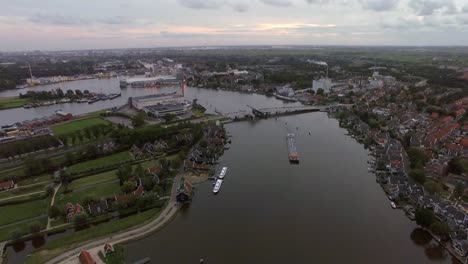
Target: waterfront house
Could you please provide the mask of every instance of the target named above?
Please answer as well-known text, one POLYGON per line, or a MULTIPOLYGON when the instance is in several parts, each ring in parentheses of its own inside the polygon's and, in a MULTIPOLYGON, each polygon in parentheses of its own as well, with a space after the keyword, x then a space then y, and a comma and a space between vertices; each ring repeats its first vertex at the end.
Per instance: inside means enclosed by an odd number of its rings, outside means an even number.
POLYGON ((112 245, 108 243, 107 242, 104 246, 104 252, 106 255, 110 254, 114 252, 114 249, 112 245))
POLYGON ((96 264, 96 263, 93 259, 88 251, 81 251, 81 253, 79 255, 79 260, 81 264, 96 264))
POLYGON ((466 257, 468 254, 468 241, 464 240, 452 240, 452 246, 457 254, 462 257, 466 257))
POLYGON ((7 180, 9 181, 0 182, 0 191, 9 190, 7 189, 12 189, 16 186, 15 185, 13 180, 7 180))
POLYGON ((191 183, 187 181, 184 181, 179 187, 176 194, 177 202, 181 203, 185 203, 190 201, 193 194, 193 187, 191 183))

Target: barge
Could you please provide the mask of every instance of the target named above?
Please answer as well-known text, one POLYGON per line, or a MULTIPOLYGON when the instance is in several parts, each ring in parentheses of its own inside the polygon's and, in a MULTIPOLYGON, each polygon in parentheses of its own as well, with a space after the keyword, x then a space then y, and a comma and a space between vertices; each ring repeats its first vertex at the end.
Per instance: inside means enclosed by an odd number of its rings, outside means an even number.
POLYGON ((291 133, 289 133, 288 132, 287 137, 288 155, 290 163, 299 163, 299 155, 296 148, 295 141, 295 134, 291 133))

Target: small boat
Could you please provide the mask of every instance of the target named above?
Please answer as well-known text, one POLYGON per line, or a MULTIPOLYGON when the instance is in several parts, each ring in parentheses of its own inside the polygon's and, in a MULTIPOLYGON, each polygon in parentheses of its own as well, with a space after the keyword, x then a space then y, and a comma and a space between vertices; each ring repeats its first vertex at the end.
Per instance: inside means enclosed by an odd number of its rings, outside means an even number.
POLYGON ((224 178, 227 171, 227 167, 223 167, 218 177, 219 179, 223 179, 224 178))
POLYGON ((392 208, 395 209, 397 208, 395 203, 393 201, 390 203, 392 208))
POLYGON ((216 194, 218 193, 221 187, 221 185, 223 181, 222 179, 218 179, 215 184, 215 185, 213 189, 213 193, 216 194))

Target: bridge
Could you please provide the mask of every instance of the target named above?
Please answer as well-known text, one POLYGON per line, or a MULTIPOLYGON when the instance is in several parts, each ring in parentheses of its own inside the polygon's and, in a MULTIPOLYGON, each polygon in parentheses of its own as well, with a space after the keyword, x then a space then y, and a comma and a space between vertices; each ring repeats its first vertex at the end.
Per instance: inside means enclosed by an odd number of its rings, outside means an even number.
POLYGON ((283 106, 279 107, 261 108, 254 108, 250 106, 249 106, 252 110, 253 115, 258 118, 267 118, 273 116, 285 115, 290 114, 297 114, 301 113, 312 112, 324 111, 330 106, 283 106))

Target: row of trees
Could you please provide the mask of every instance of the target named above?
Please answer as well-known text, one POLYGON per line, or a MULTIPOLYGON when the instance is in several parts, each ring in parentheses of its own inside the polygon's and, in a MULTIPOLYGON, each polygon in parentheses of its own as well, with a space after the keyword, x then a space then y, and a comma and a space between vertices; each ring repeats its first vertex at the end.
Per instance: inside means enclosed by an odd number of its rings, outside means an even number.
POLYGON ((49 100, 67 98, 71 99, 76 98, 80 98, 84 96, 89 95, 89 90, 86 90, 82 91, 77 89, 73 91, 73 90, 68 89, 65 93, 61 88, 57 88, 57 89, 49 91, 28 91, 24 94, 20 93, 19 96, 21 98, 26 98, 36 100, 49 100))
POLYGON ((96 125, 84 128, 84 129, 69 133, 60 135, 58 137, 63 144, 67 145, 71 144, 74 145, 79 142, 79 143, 83 143, 87 140, 97 139, 108 135, 117 128, 111 124, 107 125, 103 124, 98 124, 96 125))
POLYGON ((45 135, 31 138, 27 140, 19 141, 15 141, 10 143, 2 144, 0 151, 0 158, 7 158, 32 152, 58 146, 61 144, 55 137, 49 135, 45 135))

